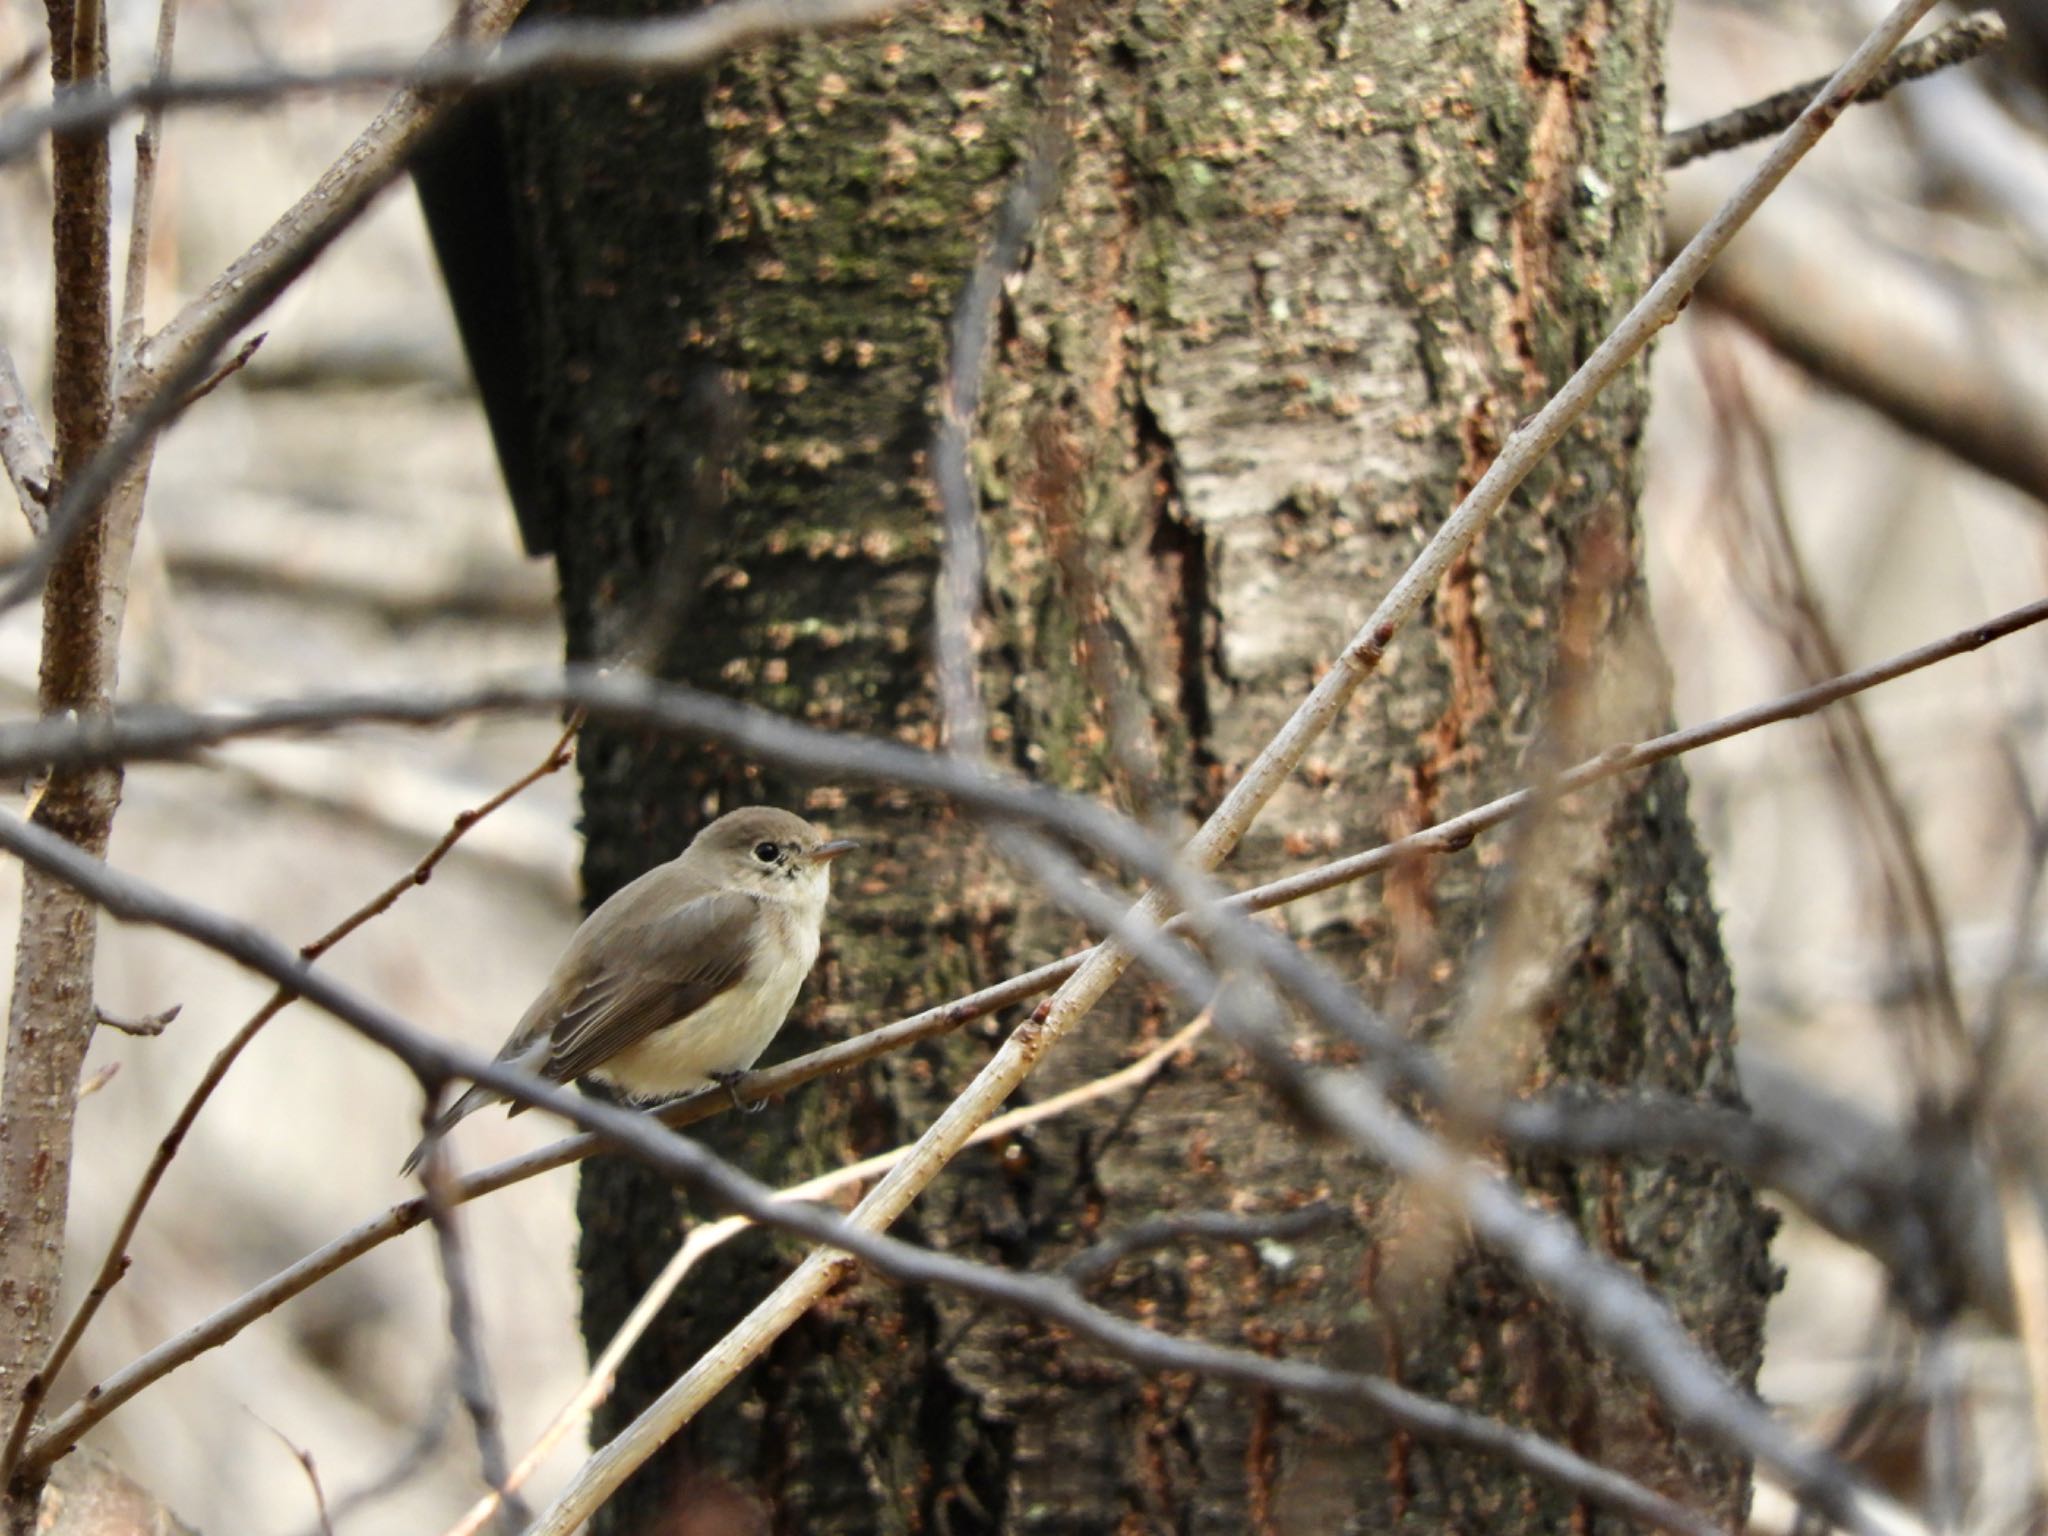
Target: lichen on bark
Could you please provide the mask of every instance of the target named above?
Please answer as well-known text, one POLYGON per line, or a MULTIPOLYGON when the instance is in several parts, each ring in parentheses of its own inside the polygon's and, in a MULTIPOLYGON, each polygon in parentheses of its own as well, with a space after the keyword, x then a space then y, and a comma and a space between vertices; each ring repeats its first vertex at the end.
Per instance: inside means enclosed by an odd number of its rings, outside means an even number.
MULTIPOLYGON (((863 33, 756 49, 686 83, 536 89, 510 113, 547 476, 572 654, 603 657, 653 605, 689 603, 660 661, 666 673, 830 725, 936 741, 927 655, 938 523, 923 470, 946 317, 1008 180, 1056 97, 1067 134, 1060 196, 1005 304, 976 457, 992 555, 980 646, 994 752, 1040 776, 1186 828, 1252 755, 1510 430, 1571 368, 1643 283, 1655 247, 1658 5, 1416 2, 1399 11, 1130 0, 1082 11, 947 4, 863 33), (703 402, 711 379, 742 402, 738 428, 703 402), (674 548, 702 541, 684 591, 675 586, 674 548)), ((1180 1379, 1149 1380, 1016 1318, 859 1279, 841 1289, 685 1433, 606 1517, 624 1531, 662 1510, 736 1499, 778 1531, 1543 1530, 1579 1517, 1554 1491, 1359 1422, 1180 1379)), ((1288 1250, 1162 1251, 1119 1266, 1100 1294, 1165 1326, 1374 1370, 1549 1431, 1731 1520, 1747 1498, 1744 1469, 1712 1448, 1683 1442, 1571 1325, 1405 1190, 1291 1125, 1225 1046, 1206 1044, 1137 1099, 967 1156, 913 1213, 907 1235, 1003 1263, 1042 1265, 1155 1210, 1344 1201, 1356 1225, 1288 1250)), ((1291 930, 1450 1050, 1497 1057, 1506 1090, 1569 1079, 1732 1095, 1727 979, 1675 769, 1580 801, 1512 852, 1557 882, 1519 910, 1500 856, 1413 867, 1291 911, 1291 930), (1550 937, 1506 1035, 1458 1003, 1514 931, 1550 937)), ((1661 714, 1631 555, 1643 384, 1631 375, 1528 485, 1259 825, 1232 868, 1247 880, 1447 814, 1521 781, 1583 673, 1632 678, 1586 692, 1606 723, 1661 714), (1567 613, 1588 637, 1566 656, 1567 613)), ((1038 960, 1077 937, 947 810, 900 793, 803 784, 689 745, 594 730, 583 753, 592 898, 671 852, 708 813, 750 799, 801 805, 872 845, 838 891, 827 963, 780 1050, 861 1028, 1038 960)), ((1599 1245, 1640 1268, 1739 1375, 1754 1371, 1767 1264, 1762 1217, 1725 1175, 1601 1166, 1520 1170, 1599 1245)), ((707 1133, 762 1178, 788 1180, 915 1135, 989 1048, 970 1031, 707 1133)), ((600 1342, 666 1256, 685 1217, 672 1193, 629 1168, 595 1164, 582 1187, 587 1330, 600 1342)), ((787 1265, 777 1244, 753 1239, 716 1257, 633 1359, 600 1436, 692 1361, 787 1265)), ((1053 1093, 1122 1062, 1178 1019, 1162 993, 1130 985, 1039 1071, 1028 1092, 1053 1093)))

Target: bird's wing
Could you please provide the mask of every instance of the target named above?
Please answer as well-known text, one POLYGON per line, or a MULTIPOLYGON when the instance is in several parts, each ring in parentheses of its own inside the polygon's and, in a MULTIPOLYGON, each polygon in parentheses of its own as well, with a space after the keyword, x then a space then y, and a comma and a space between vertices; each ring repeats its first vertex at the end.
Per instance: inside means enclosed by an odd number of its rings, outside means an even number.
POLYGON ((741 893, 721 892, 700 896, 648 923, 621 930, 601 950, 581 957, 582 983, 571 992, 549 1032, 550 1051, 541 1073, 554 1081, 572 1081, 658 1029, 682 1019, 740 981, 752 956, 748 930, 754 918, 755 898, 741 893))

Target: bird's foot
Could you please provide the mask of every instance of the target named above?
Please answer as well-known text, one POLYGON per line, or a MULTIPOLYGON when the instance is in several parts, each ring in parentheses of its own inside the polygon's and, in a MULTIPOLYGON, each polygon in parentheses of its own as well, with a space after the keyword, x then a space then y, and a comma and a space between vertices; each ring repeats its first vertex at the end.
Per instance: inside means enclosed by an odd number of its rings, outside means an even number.
POLYGON ((745 1102, 739 1096, 737 1087, 749 1074, 744 1070, 716 1072, 708 1074, 709 1080, 726 1091, 734 1108, 744 1114, 759 1113, 766 1105, 766 1099, 745 1102))

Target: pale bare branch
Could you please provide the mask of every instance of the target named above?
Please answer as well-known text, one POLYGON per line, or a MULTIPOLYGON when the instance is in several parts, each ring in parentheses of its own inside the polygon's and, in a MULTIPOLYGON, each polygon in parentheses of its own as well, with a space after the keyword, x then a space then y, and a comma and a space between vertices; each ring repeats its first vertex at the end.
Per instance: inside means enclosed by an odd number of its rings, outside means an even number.
POLYGON ((175 1004, 157 1012, 130 1018, 115 1014, 104 1007, 95 1005, 96 1024, 131 1036, 152 1037, 160 1035, 182 1012, 182 1004, 175 1004))
MULTIPOLYGON (((509 1487, 518 1488, 565 1437, 608 1396, 617 1371, 686 1276, 705 1256, 754 1224, 743 1216, 693 1224, 676 1252, 640 1298, 592 1364, 582 1385, 539 1435, 511 1472, 509 1487)), ((978 1130, 970 1144, 983 1144, 1126 1091, 1143 1087, 1209 1028, 1210 1016, 1204 1012, 1163 1042, 1124 1067, 1045 1100, 996 1116, 978 1130)), ((782 1200, 820 1200, 864 1184, 896 1164, 911 1149, 907 1146, 852 1163, 777 1193, 782 1200)), ((492 1494, 478 1501, 444 1536, 476 1536, 499 1510, 502 1501, 492 1494)), ((1303 1232, 1302 1212, 1264 1219, 1275 1235, 1303 1232)), ((1128 1242, 1122 1252, 1175 1239, 1171 1235, 1152 1240, 1148 1229, 1128 1242)), ((1214 1225, 1183 1217, 1189 1234, 1215 1235, 1214 1225)), ((1077 1283, 1086 1278, 1070 1263, 1066 1272, 1077 1283)))
MULTIPOLYGON (((1711 1523, 1622 1475, 1594 1465, 1554 1442, 1407 1391, 1379 1378, 1164 1335, 1090 1305, 1061 1277, 1011 1273, 917 1248, 802 1202, 789 1203, 697 1144, 677 1137, 645 1115, 608 1105, 467 1050, 447 1046, 307 964, 261 931, 118 872, 31 824, 0 817, 0 848, 87 894, 115 917, 176 932, 296 991, 395 1056, 426 1081, 461 1076, 600 1132, 623 1150, 759 1223, 841 1249, 901 1282, 944 1286, 1057 1323, 1148 1370, 1189 1370, 1235 1385, 1293 1393, 1375 1412, 1415 1436, 1499 1456, 1592 1502, 1648 1524, 1697 1533, 1713 1530, 1711 1523)), ((79 1426, 67 1413, 30 1439, 20 1465, 39 1470, 73 1444, 79 1426)), ((1804 1491, 1797 1457, 1775 1457, 1804 1491)))
POLYGON ((53 450, 28 398, 9 350, 0 344, 0 464, 4 466, 25 519, 34 533, 41 535, 47 523, 46 505, 51 489, 53 472, 53 450))
MULTIPOLYGON (((1809 716, 1835 702, 2048 621, 2048 598, 1815 687, 1631 746, 1612 748, 1559 776, 1549 790, 1563 794, 1768 725, 1809 716)), ((423 1200, 401 1203, 302 1259, 103 1381, 52 1424, 73 1438, 186 1361, 226 1341, 252 1322, 347 1264, 425 1221, 423 1200)), ((741 1102, 762 1102, 1042 994, 1079 969, 1092 951, 1085 951, 781 1065, 751 1072, 738 1090, 741 1102)), ((365 701, 354 698, 308 712, 305 702, 216 715, 157 715, 146 730, 132 716, 116 720, 117 732, 82 721, 35 727, 42 753, 93 760, 182 755, 196 744, 277 728, 282 714, 298 726, 356 720, 365 701)), ((1231 899, 1248 911, 1263 911, 1371 876, 1406 860, 1463 852, 1482 834, 1523 814, 1537 796, 1525 788, 1386 845, 1270 882, 1231 899)), ((589 1156, 602 1142, 588 1135, 568 1139, 469 1175, 450 1191, 455 1202, 478 1198, 589 1156)), ((834 774, 851 771, 842 739, 793 727, 772 732, 764 727, 748 734, 748 748, 784 766, 834 774)), ((1769 1147, 1747 1152, 1739 1126, 1710 1150, 1799 1198, 1808 1176, 1793 1178, 1772 1160, 1769 1147)), ((730 1108, 726 1094, 709 1091, 664 1108, 659 1117, 673 1128, 696 1123, 730 1108)), ((1638 1140, 1639 1150, 1685 1150, 1690 1118, 1663 1118, 1666 1138, 1638 1140)), ((709 724, 707 717, 683 709, 647 722, 684 730, 709 724)), ((1534 1117, 1521 1130, 1535 1147, 1558 1135, 1534 1117)), ((1870 1235, 1837 1228, 1882 1256, 1898 1251, 1870 1235)), ((885 747, 897 768, 925 760, 907 749, 885 747)), ((579 696, 596 714, 607 714, 602 688, 579 696)), ((439 720, 459 711, 445 698, 421 718, 439 720)), ((373 718, 389 719, 396 701, 384 697, 373 704, 373 718)), ((556 707, 563 691, 527 700, 535 707, 556 707)), ((1834 1203, 1806 1186, 1803 1196, 1822 1210, 1834 1203)), ((1588 1114, 1585 1134, 1597 1137, 1601 1120, 1588 1114)), ((664 696, 695 701, 687 691, 670 687, 664 696)), ((486 707, 504 707, 502 696, 492 694, 486 707)), ((0 771, 15 762, 0 749, 0 771)), ((890 767, 870 767, 886 779, 890 767)))
MULTIPOLYGON (((491 1382, 464 1244, 455 1210, 446 1197, 448 1178, 445 1158, 437 1149, 421 1169, 429 1220, 433 1228, 447 1302, 447 1327, 454 1350, 454 1381, 456 1393, 471 1423, 482 1475, 513 1527, 524 1527, 530 1515, 512 1488, 502 1430, 502 1418, 491 1382)), ((431 1129, 436 1095, 430 1090, 424 1095, 423 1128, 431 1129)))
MULTIPOLYGON (((163 113, 160 108, 146 109, 143 124, 135 140, 135 167, 121 312, 116 339, 117 364, 124 374, 135 366, 143 335, 147 281, 163 113)), ((158 78, 169 77, 175 40, 178 0, 160 0, 153 55, 153 73, 158 78)))
MULTIPOLYGON (((102 1304, 128 1270, 128 1249, 150 1200, 202 1110, 241 1053, 296 994, 279 989, 214 1056, 157 1147, 124 1212, 92 1284, 36 1374, 36 1385, 24 1400, 25 1417, 31 1418, 102 1304)), ((298 952, 304 961, 313 963, 372 919, 387 911, 407 892, 425 884, 461 838, 475 826, 540 779, 567 767, 582 717, 575 715, 541 763, 481 804, 458 815, 444 836, 407 872, 298 952)))

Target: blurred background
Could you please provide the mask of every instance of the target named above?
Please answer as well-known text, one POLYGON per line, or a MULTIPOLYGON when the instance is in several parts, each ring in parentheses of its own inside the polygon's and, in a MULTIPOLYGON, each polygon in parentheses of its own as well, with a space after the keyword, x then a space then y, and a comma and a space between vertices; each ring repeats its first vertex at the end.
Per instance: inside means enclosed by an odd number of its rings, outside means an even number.
MULTIPOLYGON (((2048 573, 2048 119, 2027 54, 2018 49, 1851 114, 1746 235, 1717 285, 1659 344, 1642 521, 1680 720, 1701 720, 1868 661, 2039 596, 2048 573)), ((392 196, 272 312, 256 360, 188 415, 159 451, 135 578, 123 684, 129 696, 198 703, 552 663, 561 656, 550 566, 523 557, 413 200, 392 196)), ((1918 853, 1967 1010, 2005 1009, 2016 1047, 1998 1089, 2012 1126, 2036 1121, 2046 942, 2028 907, 2047 789, 2048 638, 2029 633, 1866 698, 1876 762, 1842 729, 1783 725, 1693 757, 1694 813, 1710 847, 1750 1072, 1760 1094, 1787 1071, 1879 1124, 1908 1109, 1920 1063, 1916 941, 1894 895, 1918 853)), ((471 1441, 452 1398, 443 1295, 428 1238, 415 1232, 333 1278, 121 1409, 94 1439, 190 1523, 211 1531, 303 1532, 317 1517, 297 1448, 310 1452, 340 1529, 442 1529, 478 1492, 471 1441)), ((411 1190, 395 1170, 417 1133, 418 1091, 401 1068, 310 1009, 290 1010, 244 1055, 178 1159, 131 1249, 135 1263, 52 1398, 56 1404, 411 1190)), ((206 766, 134 769, 111 855, 124 867, 302 943, 411 866, 456 815, 543 759, 558 729, 541 719, 234 747, 206 766)), ((1989 1324, 1962 1330, 1931 1359, 1906 1352, 1875 1263, 1789 1218, 1776 1247, 1789 1278, 1773 1312, 1764 1390, 1805 1426, 1845 1434, 1870 1472, 1910 1501, 1929 1381, 1946 1382, 1965 1406, 1977 1472, 1971 1530, 2035 1524, 2040 1461, 2020 1348, 1989 1324)), ((479 1047, 497 1045, 577 920, 574 772, 547 777, 468 836, 437 874, 327 962, 405 1014, 479 1047)), ((83 1287, 148 1156, 211 1055, 269 989, 164 935, 111 928, 102 947, 102 1001, 125 1015, 184 1009, 161 1039, 99 1036, 74 1188, 75 1285, 83 1287)), ((170 121, 151 254, 152 326, 235 257, 358 131, 376 99, 170 121)), ((515 1455, 581 1382, 569 1172, 557 1172, 467 1208, 486 1337, 515 1455)), ((1668 65, 1670 126, 1681 126, 1832 68, 1870 19, 1865 6, 1677 2, 1668 65)), ((197 71, 423 46, 440 17, 406 0, 184 0, 177 62, 197 71)), ((0 168, 0 332, 38 399, 48 374, 48 177, 34 165, 0 168)), ((1670 224, 1681 239, 1755 157, 1737 152, 1673 173, 1670 224)), ((0 695, 17 711, 33 704, 38 621, 28 608, 0 618, 0 695)), ((546 1122, 479 1115, 457 1140, 468 1167, 549 1139, 546 1122)), ((111 0, 116 77, 146 68, 155 5, 111 0)), ((41 5, 0 0, 0 70, 42 38, 41 5)), ((574 1435, 531 1486, 543 1498, 581 1453, 574 1435)), ((13 514, 0 521, 0 561, 17 557, 28 535, 13 514)), ((1763 1489, 1757 1528, 1786 1529, 1790 1512, 1763 1489)), ((13 926, 17 890, 0 878, 0 925, 13 926)), ((39 99, 41 69, 0 107, 39 99)))

